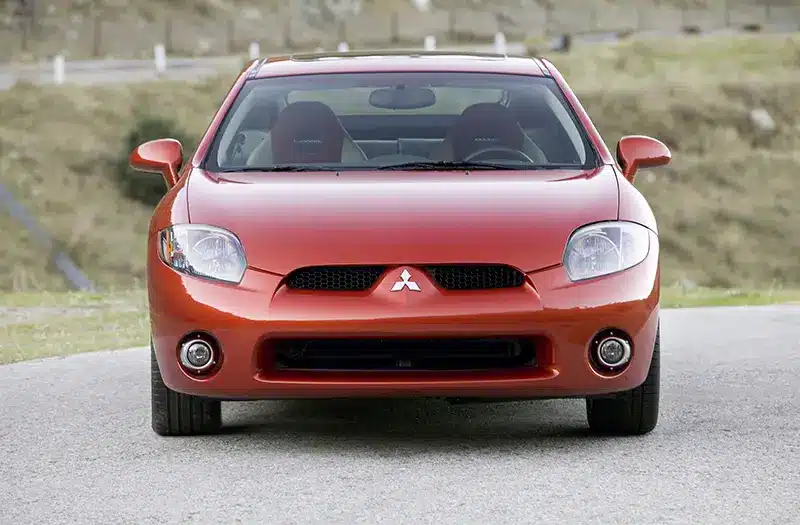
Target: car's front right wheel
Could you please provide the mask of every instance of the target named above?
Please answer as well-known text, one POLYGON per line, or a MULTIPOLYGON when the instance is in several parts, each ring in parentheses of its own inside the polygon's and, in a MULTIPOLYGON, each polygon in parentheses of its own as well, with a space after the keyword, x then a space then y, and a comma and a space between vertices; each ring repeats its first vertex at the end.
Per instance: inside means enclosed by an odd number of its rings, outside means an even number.
POLYGON ((635 388, 608 396, 591 397, 586 399, 586 410, 589 426, 592 431, 603 434, 632 435, 642 435, 650 432, 656 427, 658 418, 660 393, 660 326, 656 334, 652 358, 648 374, 643 384, 635 388))
POLYGON ((201 434, 209 434, 219 432, 222 426, 221 409, 221 401, 193 396, 176 392, 167 387, 162 378, 154 350, 151 342, 151 397, 152 427, 155 432, 162 436, 189 436, 201 434))

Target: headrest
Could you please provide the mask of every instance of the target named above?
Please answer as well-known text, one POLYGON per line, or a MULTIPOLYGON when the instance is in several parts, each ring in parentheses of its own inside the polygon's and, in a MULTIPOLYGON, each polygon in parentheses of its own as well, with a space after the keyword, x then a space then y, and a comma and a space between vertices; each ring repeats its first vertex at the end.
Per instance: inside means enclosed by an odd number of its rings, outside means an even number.
POLYGON ((271 132, 271 144, 273 160, 276 164, 297 163, 340 163, 345 132, 338 119, 330 107, 320 102, 310 101, 302 101, 290 104, 279 114, 271 132))
POLYGON ((524 144, 524 134, 512 111, 498 103, 479 103, 468 107, 463 112, 454 128, 452 139, 453 151, 456 159, 461 159, 470 154, 485 148, 494 147, 502 147, 521 150, 524 144))

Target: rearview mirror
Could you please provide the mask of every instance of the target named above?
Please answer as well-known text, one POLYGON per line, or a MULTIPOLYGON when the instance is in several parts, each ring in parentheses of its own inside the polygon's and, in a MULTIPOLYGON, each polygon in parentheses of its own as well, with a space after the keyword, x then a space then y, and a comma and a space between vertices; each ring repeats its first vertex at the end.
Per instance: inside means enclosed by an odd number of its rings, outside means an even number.
POLYGON ((638 136, 626 136, 620 139, 617 146, 617 159, 625 177, 629 182, 633 183, 639 169, 644 168, 653 168, 667 165, 671 160, 671 152, 665 144, 658 140, 650 137, 637 135, 638 136))
POLYGON ((129 164, 135 170, 162 174, 168 188, 172 187, 177 183, 179 171, 183 161, 182 144, 176 139, 164 138, 146 142, 134 149, 129 158, 129 164))
POLYGON ((371 92, 369 99, 369 104, 376 108, 398 110, 419 109, 429 107, 436 103, 436 98, 435 94, 431 89, 425 88, 410 88, 402 85, 394 88, 387 88, 377 89, 371 92))

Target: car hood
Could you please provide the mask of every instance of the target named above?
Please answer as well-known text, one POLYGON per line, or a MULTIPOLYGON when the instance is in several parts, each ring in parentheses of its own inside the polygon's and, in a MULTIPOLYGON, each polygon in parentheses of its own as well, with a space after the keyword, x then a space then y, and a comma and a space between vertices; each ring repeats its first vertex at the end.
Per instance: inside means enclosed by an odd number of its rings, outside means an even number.
POLYGON ((195 169, 188 181, 189 216, 192 223, 213 225, 234 232, 242 241, 249 267, 284 274, 302 266, 352 264, 389 265, 447 263, 500 263, 531 271, 560 264, 567 239, 576 228, 591 222, 616 219, 618 211, 618 187, 615 173, 609 165, 590 170, 506 171, 451 172, 437 173, 426 172, 274 173, 225 173, 223 178, 195 169))

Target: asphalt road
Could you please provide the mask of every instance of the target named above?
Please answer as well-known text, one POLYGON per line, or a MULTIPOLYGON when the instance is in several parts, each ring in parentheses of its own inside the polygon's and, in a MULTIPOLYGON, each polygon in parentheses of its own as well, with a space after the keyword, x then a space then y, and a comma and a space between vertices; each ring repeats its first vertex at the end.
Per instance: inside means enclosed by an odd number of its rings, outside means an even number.
POLYGON ((639 438, 599 438, 586 434, 583 402, 572 400, 453 407, 438 401, 358 402, 264 402, 224 405, 224 419, 232 432, 217 437, 159 439, 149 428, 148 353, 143 349, 76 356, 0 367, 0 522, 10 524, 218 523, 431 524, 613 523, 800 524, 800 306, 763 308, 669 310, 662 319, 663 389, 661 421, 653 434, 639 438))

